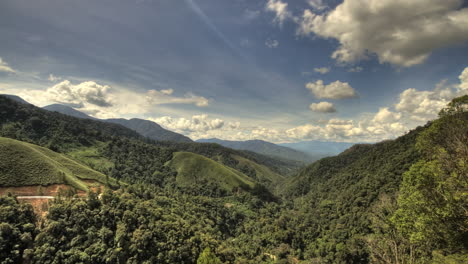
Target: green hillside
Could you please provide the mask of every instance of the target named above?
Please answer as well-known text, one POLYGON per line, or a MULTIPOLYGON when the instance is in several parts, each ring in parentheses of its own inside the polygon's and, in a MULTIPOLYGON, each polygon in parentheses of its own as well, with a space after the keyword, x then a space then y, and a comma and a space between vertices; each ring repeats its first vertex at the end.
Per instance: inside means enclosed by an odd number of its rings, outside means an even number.
POLYGON ((273 171, 267 167, 263 165, 257 163, 251 160, 241 157, 242 156, 233 155, 233 158, 239 162, 237 167, 241 168, 240 171, 249 176, 255 180, 267 186, 274 186, 283 181, 285 177, 273 171))
POLYGON ((197 154, 186 152, 175 152, 172 160, 166 164, 177 171, 176 183, 180 186, 189 186, 195 183, 204 183, 202 182, 214 183, 224 189, 230 191, 236 187, 254 187, 254 181, 244 174, 229 167, 227 167, 206 157, 197 154))
MULTIPOLYGON (((80 164, 64 155, 39 146, 11 139, 0 137, 0 186, 18 186, 37 185, 64 184, 68 184, 82 190, 87 191, 89 187, 81 180, 95 180, 106 184, 106 176, 85 166, 80 164)), ((114 183, 113 179, 110 183, 114 183)))

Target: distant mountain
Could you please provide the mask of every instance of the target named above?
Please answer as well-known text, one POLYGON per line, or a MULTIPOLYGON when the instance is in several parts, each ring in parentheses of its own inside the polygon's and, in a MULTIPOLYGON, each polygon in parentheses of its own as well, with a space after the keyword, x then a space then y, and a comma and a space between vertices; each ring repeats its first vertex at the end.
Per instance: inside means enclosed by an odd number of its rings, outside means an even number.
POLYGON ((42 108, 49 111, 53 111, 57 112, 71 116, 79 118, 88 119, 92 119, 97 120, 96 118, 89 116, 86 114, 74 109, 74 108, 67 106, 59 104, 51 104, 53 105, 49 105, 42 108))
POLYGON ((135 118, 129 120, 125 119, 107 119, 102 121, 109 122, 119 124, 126 127, 136 131, 140 134, 151 139, 161 141, 189 142, 193 142, 191 139, 183 135, 167 130, 163 128, 158 124, 154 122, 147 120, 135 118))
POLYGON ((157 141, 165 141, 188 142, 192 142, 191 139, 183 135, 167 130, 163 128, 158 124, 152 121, 134 118, 129 120, 125 119, 98 119, 85 114, 71 107, 59 104, 54 104, 43 107, 43 109, 60 113, 74 117, 85 119, 99 120, 101 121, 118 124, 131 129, 135 131, 141 135, 157 141))
POLYGON ((196 142, 205 143, 216 143, 226 147, 242 150, 246 150, 266 155, 282 158, 282 159, 293 160, 299 161, 307 163, 311 162, 318 159, 305 153, 288 147, 282 146, 277 145, 273 143, 261 140, 234 141, 223 140, 215 138, 209 139, 200 139, 196 142))
POLYGON ((356 143, 340 142, 335 142, 313 141, 302 141, 304 142, 290 143, 283 143, 278 145, 301 151, 315 157, 322 157, 338 155, 340 153, 354 145, 356 143))
POLYGON ((0 94, 1 95, 13 100, 20 103, 27 104, 31 104, 29 103, 20 97, 15 95, 5 94, 0 94))

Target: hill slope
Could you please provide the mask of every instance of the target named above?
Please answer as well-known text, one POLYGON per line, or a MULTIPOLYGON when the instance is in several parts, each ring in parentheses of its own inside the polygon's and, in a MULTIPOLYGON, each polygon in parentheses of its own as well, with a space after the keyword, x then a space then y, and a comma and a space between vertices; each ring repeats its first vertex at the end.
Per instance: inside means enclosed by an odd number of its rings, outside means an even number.
POLYGON ((176 181, 179 186, 190 186, 193 184, 213 183, 230 192, 233 188, 240 187, 254 187, 254 181, 244 174, 210 159, 193 153, 185 152, 175 152, 172 160, 166 164, 177 171, 176 181))
MULTIPOLYGON (((83 165, 78 163, 62 154, 57 153, 45 148, 35 145, 11 139, 0 137, 0 186, 6 187, 11 186, 47 185, 54 184, 67 184, 84 191, 88 190, 87 185, 81 180, 93 180, 106 184, 106 176, 83 165)), ((110 179, 113 184, 114 180, 110 179)))
POLYGON ((261 140, 234 141, 222 140, 214 138, 209 139, 200 139, 196 142, 207 143, 214 143, 219 144, 226 147, 235 149, 252 151, 260 154, 272 156, 277 157, 284 159, 299 161, 306 163, 314 161, 312 157, 305 153, 295 150, 291 148, 277 145, 273 143, 261 140))

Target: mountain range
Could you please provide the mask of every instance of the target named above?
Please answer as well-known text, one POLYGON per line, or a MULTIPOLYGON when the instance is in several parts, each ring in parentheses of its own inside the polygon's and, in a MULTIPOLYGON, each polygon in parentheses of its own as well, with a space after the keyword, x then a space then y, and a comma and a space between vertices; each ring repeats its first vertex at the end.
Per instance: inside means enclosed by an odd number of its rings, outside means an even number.
POLYGON ((309 163, 320 158, 291 148, 260 140, 235 141, 223 140, 215 138, 208 139, 200 139, 195 142, 208 143, 215 143, 230 148, 242 150, 246 150, 255 152, 266 155, 278 157, 284 159, 294 160, 301 161, 305 163, 309 163))
POLYGON ((74 263, 142 262, 155 263, 202 263, 197 259, 206 259, 201 250, 217 261, 207 263, 273 263, 314 263, 398 263, 402 260, 422 259, 422 263, 466 263, 466 191, 467 159, 468 95, 455 99, 440 114, 440 118, 395 139, 372 144, 356 144, 336 156, 323 158, 302 168, 293 162, 244 150, 236 150, 212 143, 151 141, 133 130, 118 124, 86 118, 78 118, 40 108, 0 95, 0 195, 0 220, 2 232, 0 259, 12 263, 42 263, 63 262, 67 257, 74 263), (36 204, 34 211, 30 205, 20 195, 25 195, 36 204), (56 191, 60 186, 71 191, 56 191), (207 245, 212 245, 214 254, 207 245))

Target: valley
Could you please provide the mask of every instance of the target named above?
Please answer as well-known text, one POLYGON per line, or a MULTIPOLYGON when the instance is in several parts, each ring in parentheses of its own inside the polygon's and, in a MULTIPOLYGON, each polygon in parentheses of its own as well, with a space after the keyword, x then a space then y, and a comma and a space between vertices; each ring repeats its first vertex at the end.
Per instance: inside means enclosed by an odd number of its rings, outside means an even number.
POLYGON ((196 263, 208 248, 215 248, 209 255, 211 259, 222 263, 380 263, 382 253, 393 259, 392 241, 398 241, 399 258, 409 258, 415 254, 424 264, 436 258, 461 264, 466 256, 464 252, 466 196, 464 196, 466 173, 467 112, 460 105, 466 104, 466 96, 454 100, 441 114, 440 119, 417 128, 398 138, 373 144, 356 144, 338 155, 324 158, 305 166, 298 162, 245 150, 237 150, 211 143, 156 141, 124 126, 96 120, 79 118, 47 110, 0 96, 0 220, 3 230, 0 257, 15 262, 26 261, 40 263, 73 259, 72 263, 115 263, 120 262, 147 263, 196 263), (424 193, 444 185, 444 196, 453 197, 448 202, 436 204, 424 193), (437 169, 437 185, 433 185, 432 176, 418 166, 422 161, 437 169), (418 202, 405 190, 419 185, 418 202), (425 235, 435 244, 425 244, 411 237, 425 235), (442 213, 435 216, 425 213, 430 208, 442 213), (427 183, 412 182, 412 177, 422 177, 427 183), (432 219, 420 230, 420 219, 432 219), (446 152, 433 151, 429 146, 438 146, 446 152), (422 232, 431 227, 436 233, 422 232), (381 210, 387 210, 383 219, 381 210), (428 151, 438 155, 427 155, 428 151))

